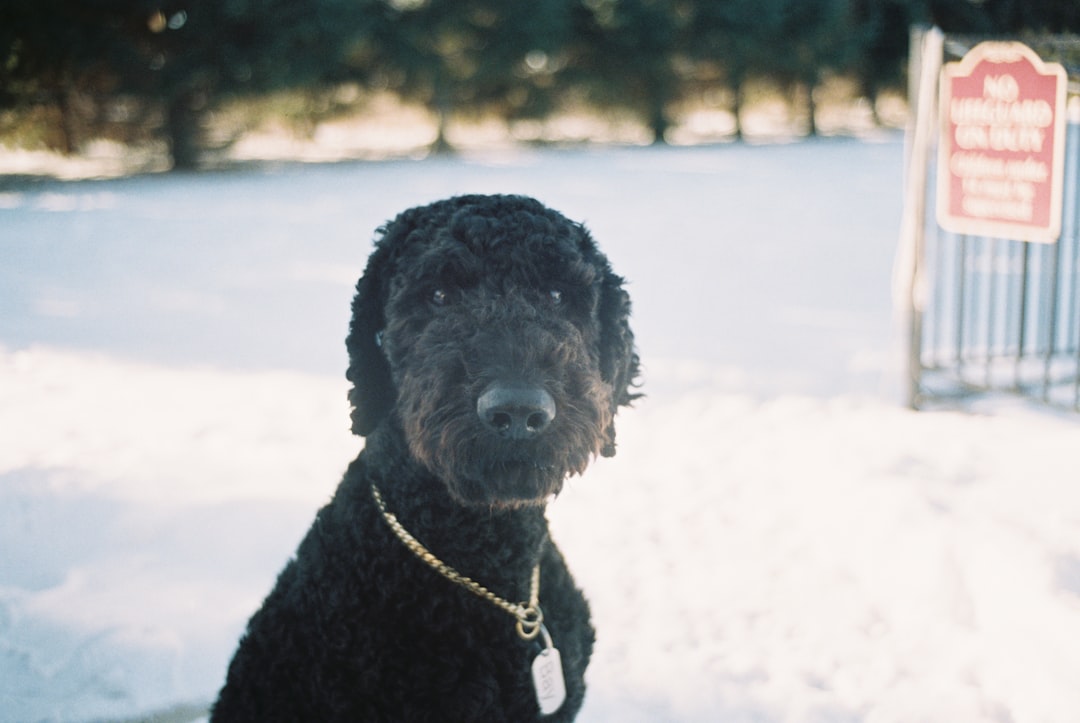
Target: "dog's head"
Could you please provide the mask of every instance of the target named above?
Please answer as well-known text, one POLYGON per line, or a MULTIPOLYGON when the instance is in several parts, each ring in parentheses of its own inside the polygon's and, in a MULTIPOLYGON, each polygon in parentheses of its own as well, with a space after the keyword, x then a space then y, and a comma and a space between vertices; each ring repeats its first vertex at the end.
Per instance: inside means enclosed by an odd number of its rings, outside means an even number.
POLYGON ((615 454, 614 412, 631 401, 639 364, 629 323, 630 303, 622 282, 584 228, 532 199, 518 196, 462 196, 406 211, 382 228, 356 294, 348 340, 353 432, 366 436, 383 423, 399 424, 414 457, 442 480, 461 503, 509 506, 539 502, 559 491, 567 475, 582 472, 594 454, 615 454))

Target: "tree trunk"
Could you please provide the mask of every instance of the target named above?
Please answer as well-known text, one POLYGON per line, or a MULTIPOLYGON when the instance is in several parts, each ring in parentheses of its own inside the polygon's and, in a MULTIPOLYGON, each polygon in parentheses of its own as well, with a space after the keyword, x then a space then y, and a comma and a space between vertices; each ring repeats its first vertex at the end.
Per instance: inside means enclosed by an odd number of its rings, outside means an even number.
POLYGON ((653 84, 649 97, 649 127, 653 134, 652 145, 667 145, 666 132, 672 125, 666 113, 667 99, 667 89, 663 85, 663 81, 657 84, 653 84))
POLYGON ((200 158, 199 145, 199 115, 194 109, 192 96, 186 92, 166 100, 165 131, 169 147, 173 170, 192 170, 198 167, 200 158))
POLYGON ((814 97, 814 91, 816 87, 816 83, 809 81, 804 84, 807 115, 807 136, 812 138, 818 136, 818 130, 816 122, 816 103, 814 97))
POLYGON ((437 135, 431 149, 432 153, 439 154, 451 154, 454 150, 447 137, 447 129, 452 111, 451 90, 443 80, 444 74, 441 68, 437 70, 433 95, 433 103, 437 126, 437 135))
POLYGON ((59 89, 56 96, 58 110, 60 117, 60 151, 65 156, 70 156, 74 153, 77 146, 73 105, 71 101, 71 91, 66 84, 59 89))
POLYGON ((872 123, 875 128, 880 128, 882 125, 882 120, 878 111, 878 89, 872 86, 867 88, 864 94, 870 107, 872 123))
POLYGON ((437 135, 431 149, 434 154, 447 154, 453 152, 453 147, 447 139, 446 130, 448 122, 449 111, 441 106, 436 111, 437 135))
POLYGON ((740 142, 744 139, 742 123, 742 114, 744 98, 744 79, 741 77, 732 78, 731 86, 732 94, 732 107, 731 111, 734 117, 734 130, 733 137, 736 142, 740 142))

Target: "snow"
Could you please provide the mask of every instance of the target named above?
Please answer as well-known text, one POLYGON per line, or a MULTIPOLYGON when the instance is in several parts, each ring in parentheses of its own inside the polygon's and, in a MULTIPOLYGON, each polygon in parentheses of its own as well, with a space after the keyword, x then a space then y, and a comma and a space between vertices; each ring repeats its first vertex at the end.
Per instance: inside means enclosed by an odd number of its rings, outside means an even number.
POLYGON ((344 341, 351 293, 377 226, 408 206, 463 192, 523 192, 586 222, 631 287, 647 397, 619 416, 619 454, 576 479, 548 510, 555 535, 593 606, 599 636, 582 721, 953 722, 1066 722, 1080 709, 1080 418, 1017 401, 993 399, 967 409, 912 413, 899 404, 902 350, 890 298, 890 275, 901 215, 903 141, 889 135, 782 145, 504 151, 447 158, 335 164, 258 163, 242 170, 73 182, 0 181, 0 721, 133 720, 170 710, 174 720, 196 720, 215 695, 240 631, 363 442, 348 434, 344 341))

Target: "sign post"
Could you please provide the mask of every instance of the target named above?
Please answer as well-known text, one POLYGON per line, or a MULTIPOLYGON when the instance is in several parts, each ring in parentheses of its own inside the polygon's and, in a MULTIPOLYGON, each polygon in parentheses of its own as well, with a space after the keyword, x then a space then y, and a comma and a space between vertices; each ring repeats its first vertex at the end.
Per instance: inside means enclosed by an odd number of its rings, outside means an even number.
POLYGON ((1030 48, 1018 42, 984 42, 971 49, 960 62, 946 64, 942 71, 941 94, 942 137, 939 147, 937 217, 943 229, 958 233, 1046 243, 1056 243, 1061 230, 1064 167, 1066 72, 1060 64, 1045 64, 1030 48))

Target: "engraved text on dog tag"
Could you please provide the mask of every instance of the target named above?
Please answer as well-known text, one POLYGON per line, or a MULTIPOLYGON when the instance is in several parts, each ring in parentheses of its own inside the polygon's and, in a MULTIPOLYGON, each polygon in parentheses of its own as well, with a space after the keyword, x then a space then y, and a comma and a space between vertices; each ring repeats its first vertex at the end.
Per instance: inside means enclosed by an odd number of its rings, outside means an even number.
POLYGON ((532 666, 532 674, 538 702, 542 714, 547 715, 553 713, 559 709, 565 700, 566 694, 564 676, 561 663, 561 657, 558 650, 552 647, 544 649, 534 660, 532 666))

